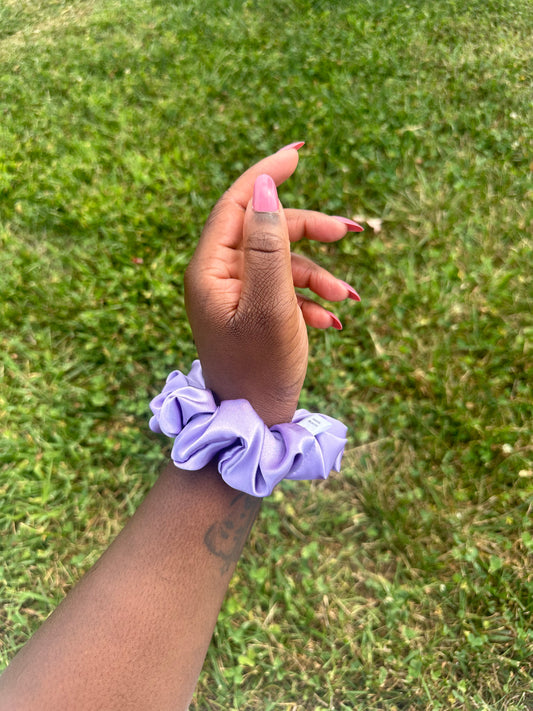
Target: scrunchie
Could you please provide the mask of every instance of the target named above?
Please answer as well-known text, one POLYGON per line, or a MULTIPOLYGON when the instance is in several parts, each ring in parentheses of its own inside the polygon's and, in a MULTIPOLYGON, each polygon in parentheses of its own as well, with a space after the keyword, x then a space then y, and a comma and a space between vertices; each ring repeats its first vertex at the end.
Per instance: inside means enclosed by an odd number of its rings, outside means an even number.
POLYGON ((195 360, 189 374, 185 375, 177 370, 170 373, 163 389, 149 404, 154 416, 150 420, 150 430, 175 438, 171 456, 176 466, 188 470, 199 470, 218 456, 218 470, 225 482, 233 488, 257 497, 269 496, 274 488, 282 479, 301 480, 326 479, 332 469, 339 471, 346 440, 347 428, 340 421, 323 414, 311 413, 304 409, 297 410, 291 422, 267 427, 247 400, 241 399, 222 401, 218 406, 211 391, 206 388, 199 359, 195 360))

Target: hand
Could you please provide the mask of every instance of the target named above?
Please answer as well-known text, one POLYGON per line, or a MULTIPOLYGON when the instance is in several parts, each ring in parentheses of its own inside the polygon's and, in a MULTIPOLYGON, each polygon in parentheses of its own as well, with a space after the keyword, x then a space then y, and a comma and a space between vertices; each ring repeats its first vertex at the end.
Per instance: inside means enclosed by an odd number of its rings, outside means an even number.
POLYGON ((359 232, 359 227, 349 221, 306 210, 284 210, 279 202, 275 185, 282 184, 294 171, 298 163, 298 152, 290 147, 262 160, 243 174, 218 201, 204 228, 198 246, 185 274, 185 303, 207 386, 222 400, 243 398, 249 401, 268 426, 292 420, 307 369, 308 345, 306 326, 342 328, 335 316, 318 304, 296 293, 294 288, 308 288, 322 298, 335 301, 359 297, 351 287, 305 257, 291 254, 290 243, 304 237, 324 242, 336 241, 344 236, 348 229, 359 232))

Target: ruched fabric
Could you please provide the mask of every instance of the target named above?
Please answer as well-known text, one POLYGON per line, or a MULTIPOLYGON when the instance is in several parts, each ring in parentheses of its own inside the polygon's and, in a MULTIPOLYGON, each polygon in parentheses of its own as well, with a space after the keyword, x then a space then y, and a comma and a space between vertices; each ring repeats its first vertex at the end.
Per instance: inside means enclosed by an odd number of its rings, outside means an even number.
POLYGON ((346 440, 347 428, 339 421, 328 416, 301 409, 297 410, 291 422, 267 427, 248 401, 242 399, 222 401, 219 405, 210 390, 206 389, 199 360, 195 360, 189 375, 174 370, 168 377, 162 392, 151 401, 150 405, 153 415, 150 421, 151 430, 175 439, 171 456, 176 466, 188 470, 200 470, 217 456, 219 472, 226 483, 233 488, 256 497, 267 497, 282 479, 302 480, 326 479, 332 469, 339 471, 346 440))

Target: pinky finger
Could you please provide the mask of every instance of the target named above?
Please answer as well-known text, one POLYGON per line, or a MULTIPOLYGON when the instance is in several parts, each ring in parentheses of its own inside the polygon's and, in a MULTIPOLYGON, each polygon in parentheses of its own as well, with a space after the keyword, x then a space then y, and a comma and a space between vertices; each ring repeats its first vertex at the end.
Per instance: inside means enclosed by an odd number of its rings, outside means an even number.
POLYGON ((331 327, 337 330, 342 330, 342 325, 339 319, 331 312, 309 299, 297 293, 297 300, 306 324, 313 328, 326 329, 331 327))

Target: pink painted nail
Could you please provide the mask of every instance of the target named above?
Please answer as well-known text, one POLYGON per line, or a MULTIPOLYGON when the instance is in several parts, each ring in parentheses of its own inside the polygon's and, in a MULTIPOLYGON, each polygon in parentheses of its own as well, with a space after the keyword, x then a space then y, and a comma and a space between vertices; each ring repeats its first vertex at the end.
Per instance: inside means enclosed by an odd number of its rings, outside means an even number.
POLYGON ((279 208, 279 204, 275 182, 268 174, 262 174, 257 178, 254 186, 252 204, 254 211, 264 213, 278 212, 279 208))
POLYGON ((294 142, 287 145, 281 148, 278 152, 291 149, 299 150, 305 143, 304 141, 300 141, 298 142, 294 142))
POLYGON ((360 296, 359 295, 353 287, 344 281, 339 279, 338 281, 347 289, 348 293, 350 299, 360 302, 361 300, 360 296))
POLYGON ((341 222, 348 227, 348 231, 353 232, 361 232, 365 229, 360 225, 352 220, 341 216, 332 216, 337 220, 341 222))
POLYGON ((342 324, 338 318, 333 313, 328 311, 328 313, 331 317, 332 323, 331 325, 336 329, 338 330, 342 330, 343 328, 342 324))

